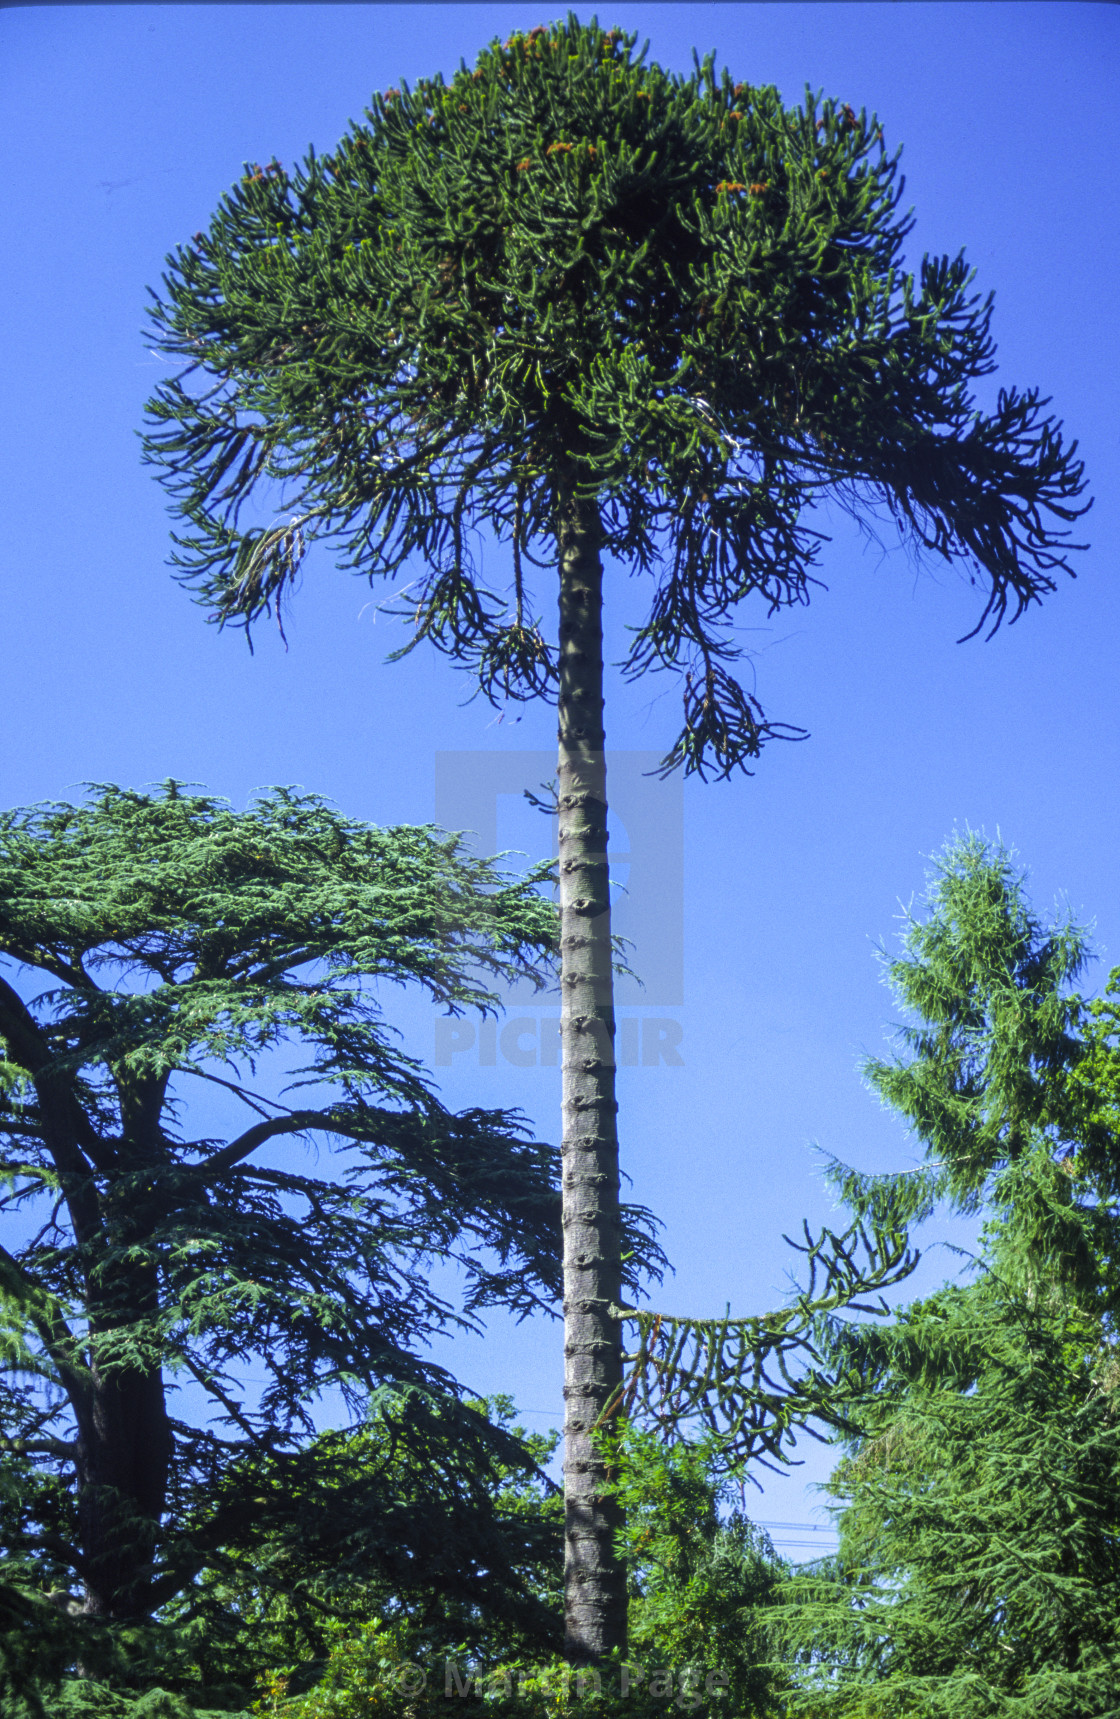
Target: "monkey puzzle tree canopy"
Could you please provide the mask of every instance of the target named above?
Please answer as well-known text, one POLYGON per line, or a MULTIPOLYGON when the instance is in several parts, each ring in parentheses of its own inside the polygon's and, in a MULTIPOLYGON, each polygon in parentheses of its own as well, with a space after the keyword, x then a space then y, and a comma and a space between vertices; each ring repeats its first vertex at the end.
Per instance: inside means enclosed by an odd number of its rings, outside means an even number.
POLYGON ((154 315, 157 342, 189 368, 155 394, 148 445, 187 524, 179 565, 219 621, 245 623, 284 600, 312 538, 328 539, 361 575, 409 573, 408 605, 417 633, 471 665, 494 696, 529 697, 555 679, 556 651, 523 577, 526 562, 555 563, 560 480, 597 503, 604 550, 655 577, 649 619, 634 637, 627 667, 684 667, 685 722, 670 759, 726 771, 755 753, 773 726, 723 666, 738 653, 726 625, 736 603, 755 592, 771 607, 806 601, 820 544, 804 509, 826 492, 886 507, 921 546, 963 559, 987 593, 980 626, 1036 601, 1066 564, 1053 524, 1074 519, 1083 476, 1036 391, 1002 390, 994 413, 976 410, 968 386, 994 368, 989 301, 977 300, 963 256, 923 260, 917 278, 902 271, 901 181, 876 119, 828 101, 785 110, 776 89, 739 84, 707 62, 686 79, 633 56, 634 38, 574 20, 486 48, 474 69, 384 92, 330 155, 311 154, 300 168, 254 167, 224 198, 207 232, 176 252, 154 315), (482 524, 512 551, 511 590, 485 585, 471 555, 469 529, 482 524))
POLYGON ((653 578, 649 614, 634 634, 626 670, 675 669, 684 675, 683 724, 664 764, 728 775, 791 727, 771 721, 735 675, 734 609, 754 594, 772 610, 808 599, 821 540, 806 510, 829 494, 861 513, 885 507, 917 546, 963 561, 987 595, 978 627, 1018 614, 1056 584, 1083 489, 1082 471, 1036 391, 1003 390, 992 413, 975 408, 969 385, 994 369, 989 304, 972 295, 964 257, 923 260, 917 278, 902 271, 901 182, 876 120, 827 100, 787 111, 776 90, 737 83, 708 60, 684 78, 634 55, 635 37, 569 18, 486 48, 474 69, 385 92, 331 154, 249 170, 194 241, 175 252, 154 310, 155 341, 186 368, 155 394, 146 446, 184 523, 176 561, 216 620, 244 625, 283 606, 310 543, 332 542, 345 564, 366 577, 409 575, 398 596, 413 631, 472 669, 490 698, 557 697, 565 1269, 566 1456, 569 1654, 594 1660, 625 1644, 625 1586, 605 1470, 590 1433, 621 1384, 621 1274, 602 680, 602 552, 653 578), (509 550, 505 588, 484 581, 471 538, 483 529, 509 550), (554 636, 526 572, 556 567, 559 603, 554 636))

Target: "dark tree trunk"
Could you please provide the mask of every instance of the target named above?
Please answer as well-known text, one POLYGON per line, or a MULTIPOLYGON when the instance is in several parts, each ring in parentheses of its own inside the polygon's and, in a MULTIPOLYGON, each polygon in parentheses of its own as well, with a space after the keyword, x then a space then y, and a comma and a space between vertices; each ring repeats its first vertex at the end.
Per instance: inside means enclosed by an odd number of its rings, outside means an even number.
POLYGON ((561 928, 562 1138, 565 1358, 565 1649, 570 1663, 589 1665, 626 1646, 626 1576, 613 1546, 621 1516, 590 1434, 621 1381, 621 1326, 608 1312, 621 1296, 621 1246, 607 836, 607 806, 603 716, 601 528, 596 504, 560 487, 557 526, 560 592, 558 729, 559 879, 561 928))
MULTIPOLYGON (((95 1352, 82 1410, 78 1415, 77 1459, 79 1534, 83 1563, 86 1614, 119 1621, 147 1616, 151 1610, 151 1570, 165 1507, 173 1438, 167 1410, 165 1384, 161 1367, 113 1365, 103 1354, 103 1343, 130 1322, 156 1319, 160 1288, 150 1264, 113 1274, 104 1287, 86 1280, 95 1352)), ((129 1238, 118 1234, 118 1245, 129 1238)))
POLYGON ((107 1378, 95 1376, 88 1415, 79 1431, 77 1459, 79 1535, 84 1564, 85 1611, 89 1615, 120 1621, 148 1615, 150 1572, 165 1501, 172 1442, 161 1373, 130 1372, 107 1378))
POLYGON ((160 1285, 152 1265, 106 1266, 107 1247, 126 1253, 129 1242, 142 1245, 149 1216, 136 1194, 97 1193, 94 1165, 116 1172, 122 1159, 158 1172, 167 1162, 158 1126, 168 1077, 139 1082, 137 1098, 121 1087, 121 1141, 99 1142, 96 1128, 68 1079, 48 1067, 36 1080, 46 1143, 54 1162, 85 1267, 85 1301, 89 1316, 89 1346, 85 1356, 68 1356, 66 1341, 52 1351, 76 1421, 77 1548, 86 1615, 119 1621, 147 1616, 150 1611, 151 1568, 166 1505, 173 1441, 162 1369, 158 1366, 124 1366, 104 1353, 110 1339, 158 1317, 160 1285))

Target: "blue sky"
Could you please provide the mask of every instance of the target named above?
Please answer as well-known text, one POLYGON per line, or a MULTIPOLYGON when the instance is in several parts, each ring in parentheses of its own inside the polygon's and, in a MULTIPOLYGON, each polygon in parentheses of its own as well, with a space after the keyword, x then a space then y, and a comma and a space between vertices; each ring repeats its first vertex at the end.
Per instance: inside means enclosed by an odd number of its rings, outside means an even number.
MULTIPOLYGON (((694 46, 796 102, 807 84, 877 114, 902 160, 916 221, 907 258, 965 247, 982 291, 994 290, 1000 383, 1041 387, 1080 444, 1096 499, 1074 581, 992 641, 956 644, 982 606, 957 569, 921 567, 888 542, 864 544, 838 515, 812 607, 775 620, 745 612, 756 689, 769 715, 810 729, 805 745, 771 747, 751 780, 671 788, 638 806, 628 829, 639 967, 658 968, 657 913, 640 912, 638 866, 658 827, 684 830, 680 886, 663 880, 665 937, 683 908, 683 1001, 626 1002, 623 1018, 675 1023, 652 1030, 680 1059, 621 1070, 623 1159, 637 1197, 660 1214, 676 1272, 660 1301, 678 1310, 756 1312, 784 1293, 784 1232, 829 1215, 810 1141, 866 1169, 903 1169, 913 1158, 901 1128, 860 1085, 859 1057, 881 1049, 892 1002, 880 984, 873 949, 896 934, 899 903, 921 892, 927 859, 956 827, 984 828, 1016 846, 1043 912, 1060 896, 1096 926, 1097 984, 1120 958, 1117 525, 1115 92, 1120 14, 1109 5, 1011 4, 601 6, 600 19, 649 36, 652 57, 684 70, 694 46)), ((72 796, 86 779, 139 785, 174 774, 242 803, 255 787, 295 781, 376 822, 427 821, 437 814, 436 754, 450 752, 515 755, 552 750, 552 712, 537 706, 497 719, 443 659, 421 652, 386 667, 394 637, 367 587, 313 559, 288 624, 289 649, 263 628, 251 658, 237 634, 217 635, 167 573, 168 515, 136 441, 144 400, 167 367, 144 343, 145 287, 158 285, 166 253, 201 227, 244 163, 331 147, 376 90, 472 60, 485 42, 553 15, 537 5, 18 6, 0 13, 0 111, 6 166, 0 318, 7 335, 0 403, 4 444, 0 600, 6 634, 0 804, 72 796)), ((560 1422, 560 1341, 555 1327, 498 1327, 445 1358, 481 1390, 510 1389, 535 1428, 560 1422)), ((547 1139, 558 1136, 556 1069, 478 1058, 478 1043, 438 1069, 451 1102, 521 1104, 547 1139)), ((625 753, 658 750, 673 738, 676 697, 658 682, 626 687, 614 676, 608 690, 608 745, 625 753)), ((494 841, 542 853, 546 826, 509 792, 495 803, 494 841)), ((760 1516, 801 1520, 812 1507, 799 1477, 768 1485, 760 1516)), ((429 1010, 394 1003, 411 1045, 431 1058, 437 1029, 429 1010)), ((607 629, 618 640, 634 593, 612 568, 607 629)), ((952 1262, 934 1254, 922 1270, 939 1277, 952 1262)))

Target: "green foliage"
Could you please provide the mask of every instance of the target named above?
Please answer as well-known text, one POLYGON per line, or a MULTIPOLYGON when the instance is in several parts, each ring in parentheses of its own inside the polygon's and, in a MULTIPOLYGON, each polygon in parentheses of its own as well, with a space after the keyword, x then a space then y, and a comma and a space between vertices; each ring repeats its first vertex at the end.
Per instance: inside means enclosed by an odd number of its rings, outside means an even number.
MULTIPOLYGON (((1112 969, 1104 995, 1088 1005, 1081 1018, 1081 1040, 1078 1056, 1066 1080, 1065 1097, 1074 1117, 1072 1167, 1091 1176, 1094 1183, 1114 1197, 1120 1194, 1120 1156, 1115 1147, 1120 1135, 1120 968, 1112 969)), ((1120 1285, 1114 1285, 1114 1293, 1120 1301, 1120 1285)))
POLYGON ((1041 1713, 1089 1719, 1114 1714, 1120 1655, 1120 1366, 1117 1361, 1120 1213, 1116 1191, 1117 1136, 1107 1136, 1114 1021, 1109 1005, 1090 1014, 1068 987, 1086 959, 1084 938, 1068 921, 1045 927, 1032 915, 1008 853, 970 837, 951 846, 936 868, 926 921, 910 920, 903 957, 888 969, 903 1000, 921 1021, 902 1033, 908 1056, 870 1065, 871 1082, 907 1117, 928 1152, 927 1184, 986 1217, 974 1281, 952 1284, 908 1309, 889 1327, 845 1336, 848 1348, 877 1386, 830 1488, 842 1507, 840 1556, 787 1584, 780 1640, 802 1662, 794 1711, 856 1719, 1011 1719, 1041 1713))
MULTIPOLYGON (((196 1706, 181 1694, 155 1686, 136 1696, 127 1695, 109 1685, 83 1678, 65 1680, 50 1696, 50 1719, 248 1719, 248 1713, 236 1714, 228 1707, 214 1708, 196 1706)), ((6 1719, 15 1719, 4 1709, 0 1709, 6 1719)))
POLYGON ((405 1630, 417 1651, 434 1652, 447 1641, 490 1662, 533 1646, 545 1652, 559 1640, 563 1497, 541 1468, 552 1456, 558 1437, 529 1434, 514 1422, 512 1403, 504 1396, 459 1406, 446 1400, 436 1405, 418 1393, 381 1392, 365 1425, 356 1431, 321 1435, 307 1447, 302 1489, 267 1508, 252 1546, 237 1549, 203 1577, 210 1604, 201 1607, 196 1593, 182 1596, 165 1614, 183 1644, 207 1687, 246 1682, 246 1653, 257 1667, 272 1666, 293 1692, 316 1681, 325 1667, 330 1645, 374 1621, 377 1629, 405 1630), (478 1417, 504 1439, 504 1450, 478 1429, 478 1417))
POLYGON ((914 1715, 916 1719, 961 1719, 1043 1713, 1088 1719, 1113 1713, 1120 1649, 1120 1400, 1113 1347, 1076 1308, 1040 1305, 1008 1292, 993 1274, 971 1288, 947 1290, 910 1308, 891 1338, 895 1358, 857 1452, 840 1466, 829 1488, 843 1507, 839 1559, 790 1584, 795 1640, 806 1656, 802 1711, 815 1715, 914 1715))
MULTIPOLYGON (((417 1657, 412 1639, 372 1623, 356 1634, 338 1637, 322 1681, 304 1696, 292 1698, 283 1677, 269 1680, 253 1709, 254 1715, 298 1719, 432 1719, 456 1711, 450 1703, 467 1698, 470 1710, 502 1719, 672 1719, 691 1712, 701 1719, 723 1719, 733 1712, 724 1683, 718 1677, 659 1669, 646 1676, 639 1667, 605 1659, 601 1669, 578 1672, 557 1656, 541 1660, 512 1659, 488 1665, 453 1651, 432 1659, 417 1657)), ((776 1719, 777 1708, 750 1710, 742 1719, 776 1719)))
POLYGON ((909 1245, 909 1226, 928 1212, 929 1190, 919 1181, 863 1176, 832 1160, 825 1175, 852 1221, 842 1232, 826 1226, 815 1236, 804 1222, 804 1244, 785 1240, 804 1258, 806 1282, 798 1284, 785 1307, 759 1316, 702 1320, 650 1310, 616 1310, 618 1318, 636 1329, 637 1346, 624 1356, 628 1373, 614 1404, 633 1422, 672 1441, 700 1433, 711 1456, 726 1469, 741 1472, 754 1461, 773 1469, 790 1461, 790 1448, 802 1431, 820 1439, 819 1426, 847 1430, 849 1405, 862 1401, 868 1387, 862 1369, 850 1367, 844 1341, 850 1317, 883 1316, 890 1311, 883 1292, 905 1280, 915 1270, 920 1255, 909 1245))
POLYGON ((1047 1144, 1053 1155, 1070 1147, 1071 1117, 1066 1077, 1081 1056, 1078 1028, 1082 1004, 1069 988, 1084 969, 1088 954, 1083 931, 1069 919, 1044 927, 1029 908, 1011 855, 971 833, 951 843, 936 863, 928 895, 929 917, 908 920, 901 957, 885 961, 885 974, 899 1002, 920 1024, 900 1027, 898 1037, 907 1054, 890 1062, 872 1058, 864 1069, 874 1089, 907 1120, 933 1164, 936 1186, 964 1210, 974 1209, 989 1189, 992 1175, 1021 1159, 1034 1145, 1047 1144))
MULTIPOLYGON (((457 1635, 415 1615, 380 1616, 360 1626, 329 1625, 330 1652, 314 1687, 299 1695, 287 1670, 271 1673, 255 1712, 284 1714, 286 1719, 350 1719, 381 1713, 396 1719, 426 1719, 468 1692, 495 1715, 536 1715, 540 1719, 607 1719, 616 1714, 652 1719, 682 1712, 761 1719, 777 1712, 779 1680, 768 1666, 767 1621, 782 1568, 767 1538, 731 1505, 736 1491, 718 1471, 714 1449, 701 1446, 665 1447, 655 1436, 628 1428, 606 1439, 614 1485, 627 1510, 620 1546, 630 1576, 630 1644, 624 1688, 621 1661, 577 1674, 556 1655, 515 1653, 494 1634, 457 1635)), ((534 1491, 520 1494, 531 1510, 562 1524, 551 1500, 534 1491)))
POLYGON ((648 1669, 659 1666, 677 1672, 693 1666, 700 1688, 707 1670, 719 1669, 727 1678, 727 1711, 743 1715, 763 1715, 775 1710, 782 1681, 770 1662, 767 1624, 783 1568, 767 1536, 745 1517, 740 1487, 727 1478, 721 1441, 667 1445, 651 1432, 628 1427, 613 1446, 617 1490, 626 1512, 621 1539, 630 1579, 629 1636, 631 1658, 648 1669))
POLYGON ((808 601, 820 540, 805 511, 827 493, 865 517, 882 507, 917 547, 963 559, 988 596, 976 631, 1052 591, 1084 486, 1081 469, 1036 392, 1002 391, 992 414, 977 410, 969 387, 994 368, 989 301, 978 300, 963 256, 923 259, 917 278, 902 270, 901 182, 876 117, 815 97, 786 110, 776 89, 737 83, 709 59, 684 78, 634 54, 635 37, 569 18, 485 48, 473 69, 384 92, 330 154, 248 170, 193 241, 174 252, 153 312, 155 344, 186 367, 152 398, 147 446, 184 524, 177 564, 216 620, 249 626, 265 609, 280 612, 311 541, 330 541, 348 566, 370 579, 409 570, 407 614, 414 630, 473 669, 492 699, 547 693, 556 673, 555 645, 526 583, 525 567, 555 564, 558 485, 594 500, 606 551, 645 573, 661 569, 625 666, 682 671, 685 722, 666 764, 727 774, 783 733, 727 667, 741 653, 729 628, 737 602, 755 592, 770 609, 808 601), (482 525, 510 549, 508 589, 486 586, 470 554, 471 533, 482 525))
MULTIPOLYGON (((487 1305, 552 1310, 560 1277, 557 1153, 527 1138, 515 1113, 446 1110, 421 1065, 400 1048, 381 1008, 387 984, 415 983, 444 1008, 494 1007, 493 984, 519 975, 546 982, 555 943, 555 911, 528 880, 512 881, 430 829, 381 830, 345 819, 316 797, 277 789, 242 813, 171 782, 152 795, 102 787, 83 805, 52 805, 0 816, 0 1130, 3 1209, 14 1243, 0 1250, 0 1400, 8 1465, 0 1489, 0 1531, 18 1591, 53 1595, 52 1618, 69 1629, 67 1656, 95 1669, 98 1626, 175 1681, 191 1639, 226 1673, 235 1640, 246 1671, 254 1656, 240 1599, 251 1566, 262 1621, 287 1607, 307 1636, 323 1593, 344 1600, 360 1577, 503 1615, 510 1626, 548 1640, 552 1616, 526 1583, 541 1548, 495 1497, 499 1475, 534 1467, 520 1439, 464 1402, 457 1382, 419 1352, 430 1333, 474 1325, 487 1305), (329 1390, 349 1405, 362 1430, 316 1434, 315 1407, 329 1390), (432 1258, 458 1263, 465 1304, 457 1311, 429 1283, 432 1258), (201 1097, 208 1104, 204 1136, 188 1131, 201 1097), (172 1393, 188 1385, 194 1394, 181 1416, 172 1393)), ((659 1260, 646 1214, 630 1209, 634 1270, 659 1260)), ((18 1619, 4 1639, 20 1659, 18 1619)))
MULTIPOLYGON (((737 84, 710 59, 682 78, 634 54, 636 38, 570 17, 486 48, 474 68, 385 92, 331 154, 246 172, 203 231, 173 255, 153 312, 155 344, 184 367, 150 402, 146 456, 159 467, 183 530, 176 558, 182 577, 221 625, 281 613, 310 544, 318 538, 367 579, 407 574, 408 650, 424 637, 474 672, 491 700, 559 694, 562 771, 583 809, 565 832, 564 877, 606 878, 600 713, 602 552, 653 578, 652 602, 624 663, 628 674, 667 668, 684 676, 683 725, 663 764, 727 776, 784 733, 736 677, 735 609, 753 593, 772 611, 809 599, 820 542, 810 509, 832 496, 863 520, 885 511, 915 548, 962 560, 986 597, 975 632, 1039 601, 1068 567, 1070 526, 1083 512, 1084 472, 1037 392, 1002 391, 991 413, 976 407, 971 386, 995 369, 989 304, 974 294, 964 256, 923 259, 916 276, 902 270, 901 183, 876 119, 814 96, 788 111, 776 90, 737 84), (565 628, 563 685, 557 647, 527 583, 527 568, 557 569, 565 628), (509 550, 506 588, 485 585, 469 546, 481 531, 509 550), (595 770, 575 780, 575 735, 595 770)), ((787 1372, 787 1355, 825 1339, 852 1292, 896 1281, 906 1250, 897 1213, 926 1199, 860 1189, 856 1235, 807 1240, 811 1266, 829 1278, 819 1299, 809 1287, 792 1312, 753 1322, 681 1321, 640 1329, 636 1385, 680 1386, 693 1417, 715 1408, 735 1436, 777 1453, 791 1426, 813 1419, 822 1394, 787 1372), (748 1392, 734 1388, 747 1357, 755 1370, 748 1392)), ((595 1557, 577 1570, 575 1550, 597 1474, 572 1467, 568 1616, 572 1654, 593 1660, 625 1634, 606 1516, 591 1511, 595 1557)), ((618 1351, 604 1315, 619 1295, 613 1121, 595 1136, 595 1305, 609 1393, 618 1351)), ((564 986, 590 978, 595 948, 566 923, 564 986)), ((612 1079, 599 1053, 579 1065, 597 1091, 600 1117, 614 1118, 612 1079)), ((570 1080, 580 1031, 570 1011, 564 1034, 570 1080)), ((594 1011, 610 1032, 609 973, 594 1011)), ((564 914, 587 917, 584 894, 564 914)))

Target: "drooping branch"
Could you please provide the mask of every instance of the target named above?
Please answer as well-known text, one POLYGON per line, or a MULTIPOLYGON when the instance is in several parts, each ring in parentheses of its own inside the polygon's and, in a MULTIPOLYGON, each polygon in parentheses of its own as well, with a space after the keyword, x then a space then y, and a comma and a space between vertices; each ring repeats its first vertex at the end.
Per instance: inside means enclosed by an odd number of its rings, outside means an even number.
POLYGON ((755 1460, 768 1467, 789 1464, 786 1448, 802 1429, 817 1438, 814 1422, 836 1429, 846 1426, 845 1407, 866 1391, 862 1380, 837 1379, 830 1370, 820 1344, 829 1321, 842 1311, 874 1316, 890 1311, 881 1294, 910 1276, 919 1261, 902 1226, 858 1220, 841 1235, 826 1227, 815 1238, 805 1225, 805 1243, 790 1243, 808 1259, 808 1282, 786 1309, 751 1318, 698 1319, 615 1306, 614 1318, 636 1328, 637 1346, 625 1355, 626 1379, 601 1419, 606 1425, 619 1412, 671 1439, 700 1424, 719 1439, 725 1465, 738 1469, 755 1460))
MULTIPOLYGON (((902 209, 898 164, 876 119, 829 100, 786 111, 774 91, 735 83, 709 63, 685 80, 632 56, 633 39, 605 36, 593 25, 495 45, 446 84, 438 76, 370 111, 329 156, 234 187, 209 229, 176 254, 154 313, 158 346, 211 379, 212 393, 166 382, 152 401, 148 454, 197 534, 183 573, 222 616, 245 624, 290 586, 292 568, 280 550, 255 582, 237 573, 275 524, 238 534, 237 511, 280 475, 292 483, 357 572, 391 578, 412 558, 431 567, 415 628, 472 670, 489 697, 552 696, 552 645, 525 617, 524 560, 555 561, 549 496, 555 472, 579 444, 584 493, 599 503, 608 553, 656 580, 648 624, 637 629, 628 665, 690 669, 745 597, 775 609, 807 601, 820 534, 800 522, 812 504, 832 495, 863 520, 885 505, 914 544, 964 561, 985 595, 980 627, 1013 616, 1053 589, 1074 545, 1065 528, 1083 513, 1084 470, 1037 392, 1004 391, 994 413, 979 412, 969 389, 995 368, 991 298, 974 293, 965 255, 925 258, 914 276, 901 263, 912 220, 902 209), (463 563, 464 533, 481 527, 512 547, 509 609, 463 563), (617 166, 641 155, 651 166, 635 179, 617 166), (245 450, 262 438, 270 447, 267 467, 245 450)), ((749 690, 727 678, 713 699, 706 671, 666 765, 726 774, 796 728, 764 718, 749 690)))

